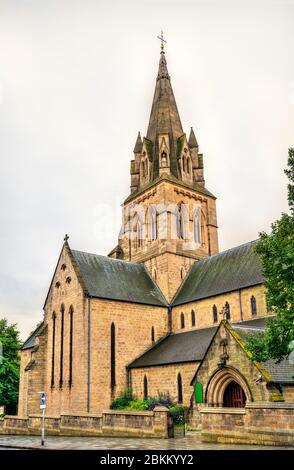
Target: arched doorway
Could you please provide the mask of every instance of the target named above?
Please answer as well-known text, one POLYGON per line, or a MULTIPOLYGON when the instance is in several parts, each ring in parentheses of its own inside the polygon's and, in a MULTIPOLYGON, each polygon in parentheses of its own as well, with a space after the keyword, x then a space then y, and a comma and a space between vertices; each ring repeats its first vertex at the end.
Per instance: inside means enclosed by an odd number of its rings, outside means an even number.
POLYGON ((244 407, 246 402, 252 402, 252 393, 244 377, 240 373, 240 372, 231 367, 223 367, 225 368, 218 369, 212 376, 207 385, 205 393, 205 402, 210 406, 220 407, 224 406, 229 407, 244 407), (227 403, 234 403, 235 403, 230 405, 227 403), (225 399, 225 392, 227 397, 225 399), (227 388, 229 389, 226 394, 227 388), (235 391, 231 390, 235 388, 235 391))
POLYGON ((246 400, 246 396, 243 389, 242 388, 237 382, 233 381, 231 381, 227 386, 224 392, 223 401, 223 406, 226 407, 241 408, 245 407, 246 400))

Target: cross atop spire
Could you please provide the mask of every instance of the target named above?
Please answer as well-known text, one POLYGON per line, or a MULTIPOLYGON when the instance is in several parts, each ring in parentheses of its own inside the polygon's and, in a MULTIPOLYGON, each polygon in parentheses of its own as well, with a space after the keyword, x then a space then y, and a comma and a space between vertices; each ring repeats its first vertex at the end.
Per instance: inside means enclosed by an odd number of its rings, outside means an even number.
POLYGON ((161 50, 163 53, 164 49, 164 43, 168 43, 167 42, 164 38, 163 35, 163 31, 161 31, 161 35, 156 37, 161 40, 161 50))

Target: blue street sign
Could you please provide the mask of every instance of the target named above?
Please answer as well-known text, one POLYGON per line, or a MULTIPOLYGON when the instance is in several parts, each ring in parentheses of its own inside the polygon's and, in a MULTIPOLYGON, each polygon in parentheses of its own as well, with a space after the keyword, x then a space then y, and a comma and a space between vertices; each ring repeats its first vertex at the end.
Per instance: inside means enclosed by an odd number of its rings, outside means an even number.
POLYGON ((45 409, 46 407, 46 394, 47 393, 43 392, 41 394, 41 400, 40 407, 41 409, 45 409))

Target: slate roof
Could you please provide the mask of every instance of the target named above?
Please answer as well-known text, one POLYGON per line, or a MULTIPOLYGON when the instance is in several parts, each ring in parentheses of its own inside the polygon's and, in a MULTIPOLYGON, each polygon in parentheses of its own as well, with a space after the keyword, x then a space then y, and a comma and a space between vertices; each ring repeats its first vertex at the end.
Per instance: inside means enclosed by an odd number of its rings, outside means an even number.
MULTIPOLYGON (((177 363, 190 362, 196 362, 201 361, 212 339, 218 328, 218 326, 213 326, 215 327, 204 328, 181 333, 171 334, 160 341, 153 347, 147 351, 129 365, 130 368, 134 368, 154 366, 177 363)), ((241 325, 250 332, 254 329, 265 327, 265 318, 256 319, 232 324, 233 327, 241 325)))
MULTIPOLYGON (((274 382, 284 384, 294 384, 294 364, 290 364, 288 357, 277 364, 274 360, 269 360, 262 363, 263 367, 268 371, 273 381, 274 382)), ((244 341, 249 335, 253 335, 260 331, 264 331, 266 319, 262 318, 254 320, 240 323, 232 325, 235 330, 244 341)))
POLYGON ((217 327, 212 327, 181 333, 172 334, 159 341, 156 345, 134 361, 128 366, 131 368, 144 367, 186 362, 195 362, 201 360, 205 352, 217 329, 217 327))
POLYGON ((259 257, 254 248, 259 240, 255 240, 204 259, 199 261, 192 266, 185 280, 178 290, 172 302, 172 305, 178 305, 213 296, 243 288, 263 283, 264 279, 261 270, 259 257))
POLYGON ((289 359, 285 359, 279 363, 275 363, 275 361, 271 360, 269 360, 263 363, 264 367, 267 369, 271 376, 274 382, 280 383, 283 384, 294 384, 294 364, 290 364, 289 359))
POLYGON ((132 263, 108 257, 74 250, 70 250, 88 293, 92 297, 124 301, 159 306, 167 306, 167 303, 162 293, 143 264, 132 263))
POLYGON ((41 322, 37 327, 31 334, 24 343, 21 348, 21 350, 24 350, 32 348, 36 345, 36 337, 42 330, 44 326, 44 322, 41 322))

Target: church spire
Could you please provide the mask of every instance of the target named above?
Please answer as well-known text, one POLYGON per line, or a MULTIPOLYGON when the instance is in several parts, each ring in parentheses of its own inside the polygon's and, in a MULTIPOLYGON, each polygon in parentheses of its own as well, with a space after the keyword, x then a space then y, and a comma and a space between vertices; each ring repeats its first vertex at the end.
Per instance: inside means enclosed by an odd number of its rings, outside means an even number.
POLYGON ((179 169, 177 161, 177 140, 184 134, 177 106, 171 84, 170 77, 168 72, 166 59, 164 50, 162 47, 160 55, 159 67, 158 72, 153 100, 147 134, 147 138, 153 143, 153 179, 159 175, 159 139, 161 135, 168 135, 169 143, 169 160, 170 170, 173 175, 179 178, 179 169))

